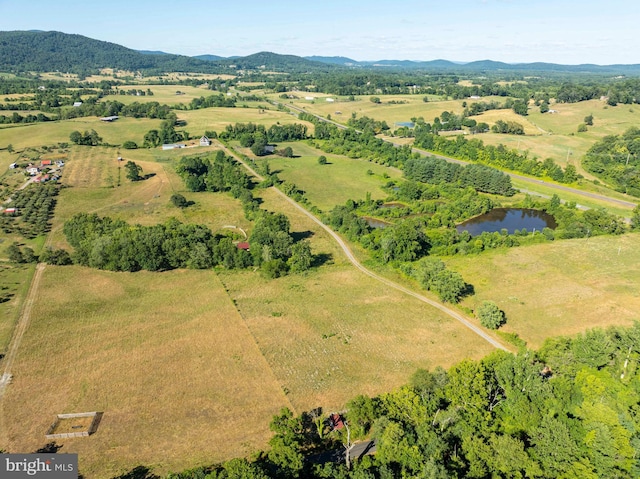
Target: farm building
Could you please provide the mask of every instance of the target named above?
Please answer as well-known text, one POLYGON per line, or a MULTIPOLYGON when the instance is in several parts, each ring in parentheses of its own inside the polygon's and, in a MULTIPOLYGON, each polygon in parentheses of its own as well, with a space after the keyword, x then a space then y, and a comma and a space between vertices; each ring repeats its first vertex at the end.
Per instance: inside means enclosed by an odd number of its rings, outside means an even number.
POLYGON ((17 163, 11 163, 9 166, 10 169, 16 169, 17 167, 17 163))
POLYGON ((18 211, 17 208, 10 207, 12 208, 5 208, 3 212, 5 214, 9 214, 14 215, 12 214, 17 214, 18 211))
POLYGON ((305 100, 313 101, 315 98, 316 97, 310 96, 305 96, 305 100))
POLYGON ((240 242, 237 244, 237 248, 240 249, 245 250, 249 250, 250 248, 250 246, 248 242, 240 242))
POLYGON ((200 139, 200 146, 210 146, 211 144, 211 140, 206 136, 202 136, 200 139))
POLYGON ((331 98, 326 98, 326 102, 335 102, 335 99, 331 98))
POLYGON ((52 166, 52 160, 42 160, 41 163, 41 167, 48 166, 52 166))
POLYGON ((106 116, 108 117, 104 117, 100 118, 101 121, 106 122, 112 122, 118 119, 120 117, 116 116, 106 116))
POLYGON ((74 102, 73 105, 73 107, 80 107, 83 103, 80 101, 76 102, 74 102))
POLYGON ((26 168, 26 172, 31 176, 34 176, 38 174, 40 170, 38 167, 31 165, 26 168))

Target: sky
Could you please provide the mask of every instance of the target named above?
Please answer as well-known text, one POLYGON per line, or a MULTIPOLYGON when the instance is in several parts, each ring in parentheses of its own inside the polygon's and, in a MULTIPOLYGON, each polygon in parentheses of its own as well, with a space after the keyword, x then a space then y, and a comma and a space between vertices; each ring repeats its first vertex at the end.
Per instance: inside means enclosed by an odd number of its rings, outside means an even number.
POLYGON ((548 62, 566 64, 640 64, 640 0, 400 0, 301 0, 293 1, 263 0, 219 1, 111 0, 107 2, 60 0, 0 0, 0 30, 52 30, 78 34, 140 50, 155 50, 186 55, 212 54, 226 57, 247 55, 263 51, 302 56, 344 56, 359 61, 390 59, 424 61, 439 59, 463 62, 489 59, 511 63, 548 62))

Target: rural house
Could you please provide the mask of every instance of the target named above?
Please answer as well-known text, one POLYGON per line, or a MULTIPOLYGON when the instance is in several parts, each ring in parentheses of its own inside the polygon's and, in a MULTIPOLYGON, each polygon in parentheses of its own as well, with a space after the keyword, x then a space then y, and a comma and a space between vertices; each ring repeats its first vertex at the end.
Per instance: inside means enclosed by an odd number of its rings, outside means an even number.
POLYGON ((200 146, 210 146, 211 144, 211 140, 206 136, 202 136, 200 139, 200 146))

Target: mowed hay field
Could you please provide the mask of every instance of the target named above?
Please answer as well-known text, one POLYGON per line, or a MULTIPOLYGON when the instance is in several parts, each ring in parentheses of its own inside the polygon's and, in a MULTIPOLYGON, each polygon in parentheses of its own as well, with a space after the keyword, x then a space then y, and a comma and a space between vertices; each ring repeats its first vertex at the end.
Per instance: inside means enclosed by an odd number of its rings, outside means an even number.
POLYGON ((559 241, 539 245, 487 252, 477 256, 449 258, 445 261, 451 268, 461 273, 466 280, 474 285, 476 295, 464 301, 463 305, 474 308, 484 300, 493 300, 505 311, 508 321, 502 330, 517 333, 533 348, 539 347, 546 338, 561 335, 573 335, 590 328, 614 325, 628 325, 634 320, 640 320, 640 268, 640 234, 634 233, 621 236, 608 236, 559 241))
POLYGON ((102 411, 104 416, 96 434, 86 438, 56 440, 64 452, 79 453, 80 472, 86 477, 113 477, 141 464, 151 467, 157 473, 179 470, 247 454, 264 447, 269 437, 269 419, 282 407, 290 405, 252 336, 215 273, 208 271, 175 271, 158 274, 143 272, 133 274, 98 271, 79 267, 47 267, 31 320, 13 369, 14 378, 2 401, 2 447, 11 451, 33 451, 46 443, 45 432, 58 413, 102 411))

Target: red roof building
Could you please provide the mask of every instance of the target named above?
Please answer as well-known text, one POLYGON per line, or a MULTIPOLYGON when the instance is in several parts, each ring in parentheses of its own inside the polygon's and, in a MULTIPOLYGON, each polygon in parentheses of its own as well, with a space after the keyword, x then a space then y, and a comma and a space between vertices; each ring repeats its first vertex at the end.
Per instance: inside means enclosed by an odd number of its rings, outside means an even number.
POLYGON ((240 249, 245 250, 249 250, 250 248, 250 246, 248 242, 240 242, 237 244, 237 248, 240 249))

